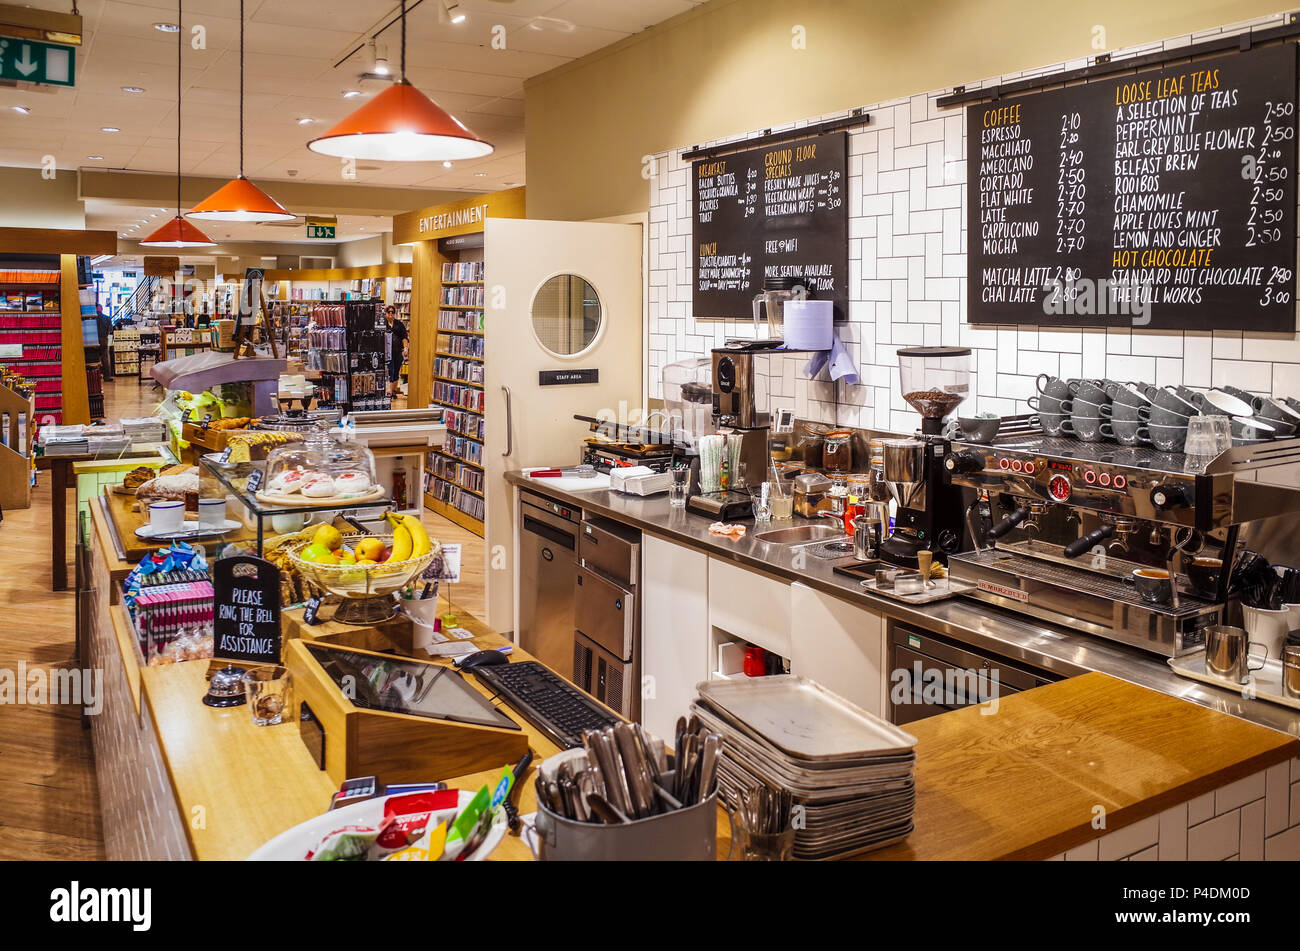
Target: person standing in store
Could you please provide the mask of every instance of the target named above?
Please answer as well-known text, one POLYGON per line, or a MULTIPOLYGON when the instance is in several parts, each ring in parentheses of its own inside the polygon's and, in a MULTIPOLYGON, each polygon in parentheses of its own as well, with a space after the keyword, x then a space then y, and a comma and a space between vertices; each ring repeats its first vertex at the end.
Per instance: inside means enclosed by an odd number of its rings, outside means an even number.
POLYGON ((406 359, 409 337, 408 329, 404 323, 397 319, 395 306, 389 305, 385 311, 385 316, 391 335, 391 341, 388 368, 389 385, 388 392, 390 398, 398 396, 401 368, 406 359))
POLYGON ((102 303, 96 302, 96 322, 99 341, 99 352, 104 379, 112 378, 114 374, 110 352, 110 341, 112 334, 112 324, 110 319, 105 313, 102 303))

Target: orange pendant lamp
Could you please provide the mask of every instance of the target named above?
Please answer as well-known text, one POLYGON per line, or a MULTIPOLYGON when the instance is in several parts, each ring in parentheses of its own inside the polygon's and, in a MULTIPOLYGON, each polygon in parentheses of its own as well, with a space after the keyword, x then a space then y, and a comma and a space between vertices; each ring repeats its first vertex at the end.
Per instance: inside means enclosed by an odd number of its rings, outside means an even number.
POLYGON ((406 78, 406 1, 401 2, 401 77, 399 81, 326 132, 308 143, 309 149, 325 155, 366 160, 393 161, 442 161, 478 158, 491 154, 495 147, 474 134, 470 129, 410 84, 406 78))
POLYGON ((244 175, 244 0, 240 0, 240 78, 239 101, 239 175, 201 202, 186 215, 191 218, 206 220, 248 222, 290 221, 296 217, 260 188, 246 179, 244 175))
MULTIPOLYGON (((177 198, 177 213, 175 218, 158 229, 139 243, 142 247, 175 249, 188 248, 213 247, 217 244, 196 227, 183 219, 181 212, 181 146, 182 76, 181 63, 183 31, 177 31, 177 169, 176 176, 177 198)), ((178 16, 177 23, 181 25, 183 0, 177 0, 178 16)))

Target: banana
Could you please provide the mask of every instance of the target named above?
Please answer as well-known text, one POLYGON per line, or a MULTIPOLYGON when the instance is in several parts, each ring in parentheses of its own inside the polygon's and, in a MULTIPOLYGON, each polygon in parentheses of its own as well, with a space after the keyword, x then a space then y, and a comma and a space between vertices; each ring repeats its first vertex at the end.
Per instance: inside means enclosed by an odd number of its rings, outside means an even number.
POLYGON ((413 541, 410 534, 404 525, 399 524, 394 530, 394 537, 389 561, 397 562, 406 560, 411 557, 413 541))
POLYGON ((402 525, 410 535, 412 542, 411 557, 421 557, 430 552, 432 545, 429 537, 422 523, 416 516, 407 515, 402 518, 402 525))

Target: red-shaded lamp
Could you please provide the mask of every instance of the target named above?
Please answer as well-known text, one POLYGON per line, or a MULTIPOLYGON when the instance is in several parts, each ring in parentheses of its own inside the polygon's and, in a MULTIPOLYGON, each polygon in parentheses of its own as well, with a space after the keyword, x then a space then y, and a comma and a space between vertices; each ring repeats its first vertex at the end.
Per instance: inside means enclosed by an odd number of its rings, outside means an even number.
POLYGON ((201 231, 179 215, 138 243, 143 247, 170 248, 184 248, 213 247, 217 244, 201 231))
POLYGON ((403 79, 387 89, 319 137, 307 143, 310 149, 321 154, 366 160, 395 161, 442 161, 478 158, 491 154, 495 147, 479 138, 467 127, 403 79))
POLYGON ((255 184, 240 176, 230 181, 186 213, 186 217, 204 220, 248 222, 290 221, 296 217, 255 184))

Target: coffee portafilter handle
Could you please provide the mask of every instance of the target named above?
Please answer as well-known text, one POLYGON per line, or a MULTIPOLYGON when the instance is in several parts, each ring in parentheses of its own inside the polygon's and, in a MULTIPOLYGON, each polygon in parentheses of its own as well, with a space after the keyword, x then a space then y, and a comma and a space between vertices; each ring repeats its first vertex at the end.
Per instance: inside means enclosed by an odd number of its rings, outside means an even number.
POLYGON ((990 528, 987 534, 989 538, 996 539, 1001 537, 1025 520, 1030 515, 1030 509, 1026 506, 1017 506, 1012 512, 990 528))
POLYGON ((991 525, 991 510, 989 498, 986 492, 980 491, 976 498, 967 508, 965 515, 966 529, 977 551, 985 547, 991 525))
POLYGON ((1064 547, 1063 552, 1065 557, 1071 559, 1076 558, 1087 552, 1095 545, 1114 534, 1114 525, 1105 524, 1064 547))

